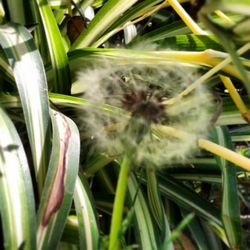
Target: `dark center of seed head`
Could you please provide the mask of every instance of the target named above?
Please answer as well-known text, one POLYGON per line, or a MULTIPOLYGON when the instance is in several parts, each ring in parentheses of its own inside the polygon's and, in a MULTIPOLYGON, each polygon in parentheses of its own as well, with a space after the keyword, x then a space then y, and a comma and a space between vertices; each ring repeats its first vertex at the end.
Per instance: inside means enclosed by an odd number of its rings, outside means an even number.
POLYGON ((162 119, 164 115, 164 107, 161 101, 162 98, 158 97, 152 93, 147 93, 147 91, 143 90, 138 90, 140 91, 135 91, 127 92, 124 94, 122 102, 123 108, 130 112, 131 112, 134 117, 142 118, 147 122, 151 123, 149 122, 159 123, 162 119))

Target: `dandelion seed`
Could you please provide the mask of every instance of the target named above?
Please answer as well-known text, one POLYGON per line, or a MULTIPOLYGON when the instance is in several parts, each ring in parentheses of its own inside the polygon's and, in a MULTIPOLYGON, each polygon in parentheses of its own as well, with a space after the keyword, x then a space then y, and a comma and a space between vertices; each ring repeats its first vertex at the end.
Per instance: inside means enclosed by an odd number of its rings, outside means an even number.
POLYGON ((160 166, 178 160, 184 161, 190 156, 197 147, 196 142, 197 138, 206 136, 206 132, 210 117, 209 110, 211 107, 211 99, 207 90, 203 87, 198 87, 190 94, 171 105, 163 102, 175 97, 181 92, 198 77, 193 70, 182 65, 177 65, 171 64, 166 66, 152 65, 116 65, 108 63, 104 63, 101 67, 92 68, 84 71, 79 74, 79 80, 84 86, 85 91, 83 97, 89 100, 90 104, 85 110, 83 121, 84 126, 87 131, 98 140, 98 147, 103 150, 115 155, 125 153, 129 154, 136 163, 148 163, 160 166), (184 132, 186 136, 181 139, 174 135, 163 135, 154 128, 158 125, 163 125, 171 127, 184 132), (110 105, 126 111, 129 115, 106 112, 100 109, 100 105, 110 105))

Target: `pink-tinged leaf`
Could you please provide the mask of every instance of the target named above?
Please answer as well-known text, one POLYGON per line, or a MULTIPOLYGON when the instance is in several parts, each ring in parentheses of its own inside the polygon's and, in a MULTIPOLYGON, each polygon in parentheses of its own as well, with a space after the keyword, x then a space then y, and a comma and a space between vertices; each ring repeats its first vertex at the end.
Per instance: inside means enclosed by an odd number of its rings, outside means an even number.
POLYGON ((64 116, 59 113, 55 113, 56 118, 58 122, 58 124, 61 124, 61 130, 59 131, 60 135, 60 155, 58 167, 55 178, 54 182, 49 198, 45 211, 42 221, 42 223, 45 227, 48 224, 50 219, 55 212, 60 208, 64 195, 64 181, 66 169, 67 155, 68 148, 70 136, 71 136, 71 131, 69 126, 64 116))
POLYGON ((58 112, 51 110, 51 117, 53 128, 53 135, 52 152, 48 172, 45 183, 45 187, 43 191, 40 207, 38 213, 38 218, 39 224, 37 236, 38 249, 55 249, 61 237, 64 228, 65 222, 71 206, 73 193, 78 172, 80 148, 80 143, 78 130, 75 124, 69 118, 58 112))

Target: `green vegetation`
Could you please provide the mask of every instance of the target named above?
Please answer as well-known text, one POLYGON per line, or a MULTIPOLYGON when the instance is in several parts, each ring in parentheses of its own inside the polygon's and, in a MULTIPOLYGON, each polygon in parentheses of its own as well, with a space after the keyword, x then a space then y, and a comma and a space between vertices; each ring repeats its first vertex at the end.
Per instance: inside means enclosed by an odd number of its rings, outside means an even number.
POLYGON ((249 101, 250 91, 250 4, 248 0, 214 0, 210 1, 168 0, 43 0, 23 1, 0 0, 0 214, 0 249, 104 249, 114 250, 121 249, 169 250, 178 249, 249 249, 249 217, 250 125, 249 101))

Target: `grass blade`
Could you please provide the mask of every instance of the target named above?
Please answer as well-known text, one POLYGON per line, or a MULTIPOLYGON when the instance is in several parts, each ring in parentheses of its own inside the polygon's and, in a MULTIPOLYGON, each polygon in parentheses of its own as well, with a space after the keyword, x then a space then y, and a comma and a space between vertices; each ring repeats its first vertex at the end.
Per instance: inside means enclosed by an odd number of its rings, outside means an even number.
POLYGON ((65 49, 63 45, 62 38, 51 8, 46 0, 36 0, 39 7, 39 10, 43 24, 47 39, 48 46, 51 59, 53 73, 54 79, 53 91, 60 93, 69 94, 71 86, 71 81, 68 63, 68 58, 65 49))
MULTIPOLYGON (((215 67, 220 67, 222 62, 224 64, 227 59, 229 54, 214 50, 194 51, 172 51, 164 50, 154 51, 150 51, 122 49, 117 49, 109 48, 105 49, 97 48, 86 48, 84 49, 76 50, 69 53, 71 71, 74 72, 80 70, 83 64, 95 60, 95 62, 106 60, 112 60, 115 62, 125 64, 131 64, 131 60, 135 64, 144 64, 148 63, 150 64, 167 65, 173 63, 187 63, 194 66, 199 67, 210 67, 215 68, 216 74, 218 71, 223 73, 240 79, 240 74, 230 63, 225 65, 220 69, 215 67)), ((242 64, 249 64, 249 60, 244 60, 242 64)))
POLYGON ((189 211, 193 211, 205 219, 209 221, 210 220, 217 224, 220 227, 222 227, 222 223, 220 219, 219 212, 218 210, 205 200, 203 199, 190 189, 186 186, 180 183, 171 177, 169 176, 166 177, 158 176, 159 185, 159 189, 162 194, 172 200, 180 206, 187 209, 189 211))
POLYGON ((149 202, 149 206, 151 210, 151 212, 159 228, 162 232, 166 230, 164 227, 164 216, 162 203, 158 188, 158 184, 155 170, 149 169, 147 169, 147 193, 149 202))
MULTIPOLYGON (((198 249, 201 250, 209 250, 208 242, 206 238, 206 235, 199 222, 198 218, 194 217, 192 221, 188 224, 188 228, 192 236, 192 237, 196 244, 198 249)), ((185 215, 186 217, 188 213, 183 209, 181 209, 181 213, 184 218, 185 215)))
POLYGON ((5 4, 5 8, 8 10, 8 14, 11 21, 14 22, 19 23, 24 25, 26 22, 25 10, 24 5, 22 0, 7 0, 5 4))
POLYGON ((189 214, 183 218, 183 219, 180 223, 176 228, 176 229, 173 230, 171 236, 166 240, 166 244, 169 244, 170 242, 175 240, 179 238, 181 234, 187 225, 191 222, 195 215, 193 214, 195 213, 191 213, 189 214))
MULTIPOLYGON (((223 190, 222 207, 222 219, 227 236, 229 244, 232 249, 241 249, 242 245, 242 231, 240 217, 240 207, 238 195, 238 189, 236 175, 236 171, 235 167, 224 159, 220 157, 215 157, 217 162, 221 169, 222 173, 222 186, 223 190)), ((213 132, 213 136, 216 142, 217 143, 231 149, 233 149, 231 139, 228 132, 225 128, 221 127, 216 127, 213 132)))
POLYGON ((85 249, 89 250, 94 249, 98 249, 99 239, 99 230, 97 222, 96 213, 96 212, 93 206, 93 201, 91 196, 90 198, 90 191, 89 186, 86 180, 82 177, 78 177, 77 181, 76 182, 76 188, 74 194, 74 202, 78 219, 79 226, 80 248, 80 249, 84 250, 85 249))
POLYGON ((224 51, 224 49, 217 40, 215 36, 209 35, 184 35, 180 34, 182 35, 178 35, 165 38, 160 44, 160 45, 163 49, 167 47, 167 48, 179 51, 203 51, 207 49, 213 49, 219 51, 224 51))
POLYGON ((185 25, 182 21, 177 21, 170 24, 165 25, 159 28, 153 30, 145 34, 139 36, 134 39, 129 45, 130 46, 135 46, 140 45, 140 43, 144 44, 145 43, 151 44, 157 42, 164 42, 165 39, 170 37, 174 37, 178 35, 185 35, 190 33, 190 31, 185 25))
POLYGON ((141 190, 139 189, 138 191, 138 185, 139 185, 135 177, 131 174, 129 178, 128 179, 128 188, 130 199, 133 201, 135 198, 135 202, 133 206, 134 206, 135 220, 136 223, 135 228, 136 232, 135 235, 137 236, 138 240, 140 243, 140 248, 143 249, 158 249, 157 243, 156 240, 156 236, 154 232, 153 222, 151 218, 149 209, 146 201, 141 190), (136 195, 137 195, 136 200, 135 197, 136 195))

